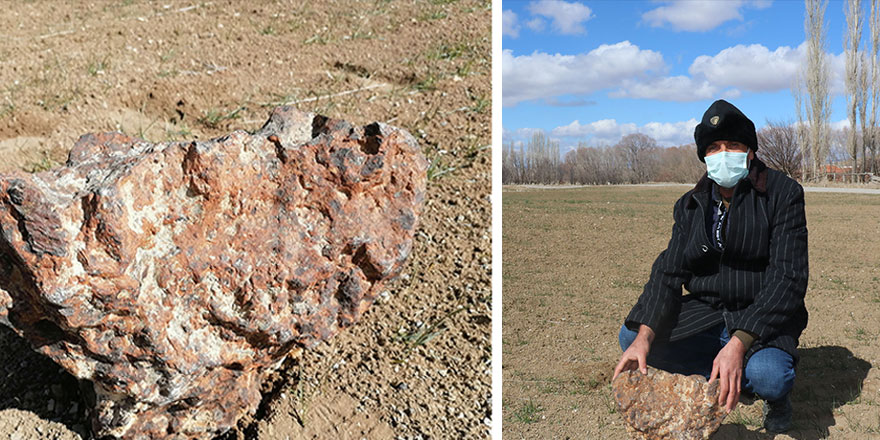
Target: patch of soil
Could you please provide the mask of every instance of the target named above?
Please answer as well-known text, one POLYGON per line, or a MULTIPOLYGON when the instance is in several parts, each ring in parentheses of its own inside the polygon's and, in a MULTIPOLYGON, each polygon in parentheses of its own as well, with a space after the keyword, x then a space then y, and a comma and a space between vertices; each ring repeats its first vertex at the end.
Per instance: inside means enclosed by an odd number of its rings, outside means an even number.
MULTIPOLYGON (((0 158, 0 172, 44 170, 61 164, 78 136, 88 132, 119 131, 152 141, 207 139, 238 129, 255 130, 263 123, 272 107, 283 104, 360 124, 381 121, 405 128, 418 139, 431 165, 427 200, 413 253, 403 273, 352 329, 288 362, 266 385, 260 411, 220 438, 231 439, 355 438, 488 438, 491 409, 491 247, 490 230, 491 2, 483 0, 301 2, 173 1, 150 3, 127 0, 86 4, 15 2, 0 10, 4 26, 0 45, 0 158)), ((0 437, 27 438, 78 438, 87 436, 87 421, 77 381, 31 350, 13 332, 0 328, 0 437)))

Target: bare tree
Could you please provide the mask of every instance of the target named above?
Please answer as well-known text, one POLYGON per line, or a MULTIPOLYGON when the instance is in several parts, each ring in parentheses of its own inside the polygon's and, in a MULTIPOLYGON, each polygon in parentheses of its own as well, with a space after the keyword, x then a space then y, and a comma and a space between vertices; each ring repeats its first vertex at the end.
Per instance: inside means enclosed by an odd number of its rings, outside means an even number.
POLYGON ((859 46, 861 39, 862 20, 861 0, 848 0, 844 6, 847 26, 846 38, 844 39, 845 59, 845 85, 846 91, 845 95, 847 108, 848 119, 852 128, 849 132, 849 136, 847 141, 848 149, 851 155, 853 166, 852 172, 855 173, 858 157, 858 112, 862 109, 863 93, 861 77, 862 71, 860 64, 861 60, 859 46))
POLYGON ((654 178, 655 181, 662 182, 693 183, 697 182, 706 172, 706 165, 699 160, 697 153, 696 145, 692 143, 686 145, 661 148, 657 151, 658 158, 657 173, 654 178))
POLYGON ((624 136, 619 142, 616 147, 622 150, 625 154, 629 170, 631 171, 631 183, 644 183, 651 180, 656 171, 656 159, 655 150, 658 148, 655 140, 649 136, 639 133, 635 133, 624 136))
POLYGON ((802 155, 798 143, 797 129, 796 125, 789 122, 777 122, 767 121, 767 125, 757 132, 758 142, 758 157, 770 167, 780 171, 797 180, 801 177, 802 155))
POLYGON ((880 106, 880 76, 880 65, 878 65, 878 51, 880 51, 880 0, 871 0, 870 30, 871 40, 871 69, 870 90, 871 100, 870 122, 867 126, 868 138, 867 146, 871 153, 870 170, 873 174, 877 171, 876 154, 879 133, 877 128, 878 110, 880 106))
POLYGON ((804 116, 805 107, 803 101, 805 93, 805 85, 802 76, 798 75, 793 82, 791 89, 795 104, 796 116, 795 131, 797 139, 797 143, 801 152, 801 176, 804 180, 811 167, 811 158, 808 139, 809 133, 808 124, 804 116))
POLYGON ((826 158, 829 164, 834 164, 842 168, 847 166, 850 158, 850 153, 848 150, 848 144, 847 142, 850 136, 851 127, 844 127, 844 128, 832 130, 829 135, 829 150, 826 158))
POLYGON ((518 183, 522 183, 523 161, 522 155, 517 151, 515 143, 512 141, 507 144, 502 146, 502 184, 518 183))
POLYGON ((561 172, 559 153, 559 143, 551 139, 541 131, 536 131, 526 146, 523 155, 523 174, 522 183, 559 183, 561 172))
POLYGON ((830 107, 831 103, 829 87, 830 70, 825 49, 827 29, 824 24, 824 15, 828 0, 806 0, 805 27, 805 32, 808 38, 807 59, 802 79, 809 99, 804 106, 808 128, 806 139, 806 145, 810 151, 810 170, 811 178, 815 179, 820 178, 819 169, 828 152, 830 107))
POLYGON ((859 101, 858 108, 861 131, 861 149, 862 165, 861 172, 867 172, 867 146, 870 140, 871 127, 868 127, 867 112, 867 106, 869 95, 869 74, 868 57, 866 51, 861 51, 860 56, 859 83, 858 87, 859 91, 859 101))

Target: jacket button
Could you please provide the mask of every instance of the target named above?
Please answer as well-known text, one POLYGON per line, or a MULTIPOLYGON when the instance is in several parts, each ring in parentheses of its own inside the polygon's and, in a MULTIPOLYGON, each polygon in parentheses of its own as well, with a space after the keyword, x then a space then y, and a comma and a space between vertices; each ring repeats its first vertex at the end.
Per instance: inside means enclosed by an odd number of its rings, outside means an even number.
POLYGON ((708 250, 708 246, 706 245, 702 245, 701 248, 702 252, 706 253, 708 250))

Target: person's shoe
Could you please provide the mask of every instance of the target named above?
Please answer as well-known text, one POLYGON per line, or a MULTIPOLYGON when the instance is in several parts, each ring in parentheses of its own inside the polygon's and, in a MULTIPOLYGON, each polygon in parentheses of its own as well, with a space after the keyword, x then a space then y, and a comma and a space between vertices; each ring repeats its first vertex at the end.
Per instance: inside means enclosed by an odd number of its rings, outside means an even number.
POLYGON ((763 411, 764 419, 763 426, 768 432, 779 433, 787 431, 791 426, 792 408, 790 399, 790 395, 786 395, 785 397, 775 402, 764 401, 763 411))

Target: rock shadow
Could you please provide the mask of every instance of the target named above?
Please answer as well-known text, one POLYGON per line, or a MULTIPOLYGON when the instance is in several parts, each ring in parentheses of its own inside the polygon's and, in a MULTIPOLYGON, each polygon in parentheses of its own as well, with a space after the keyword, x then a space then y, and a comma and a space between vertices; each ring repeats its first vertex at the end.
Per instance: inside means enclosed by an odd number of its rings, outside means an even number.
MULTIPOLYGON (((783 435, 798 440, 818 440, 828 438, 830 434, 829 428, 835 425, 834 410, 859 398, 862 391, 862 385, 871 367, 870 363, 853 355, 849 349, 839 346, 823 346, 800 349, 801 358, 797 368, 797 376, 792 393, 792 404, 793 408, 792 429, 783 435)), ((725 424, 713 435, 712 440, 743 439, 772 439, 777 436, 760 428, 738 424, 725 424)))
POLYGON ((11 408, 32 412, 42 419, 61 423, 85 439, 88 425, 85 414, 85 408, 81 398, 79 381, 50 359, 32 350, 28 343, 5 325, 0 324, 0 411, 11 408))

